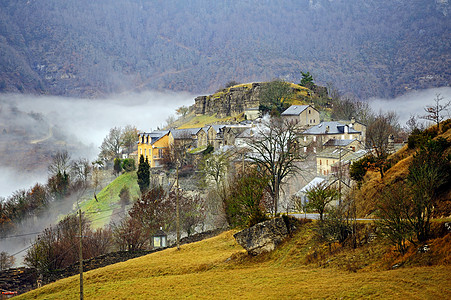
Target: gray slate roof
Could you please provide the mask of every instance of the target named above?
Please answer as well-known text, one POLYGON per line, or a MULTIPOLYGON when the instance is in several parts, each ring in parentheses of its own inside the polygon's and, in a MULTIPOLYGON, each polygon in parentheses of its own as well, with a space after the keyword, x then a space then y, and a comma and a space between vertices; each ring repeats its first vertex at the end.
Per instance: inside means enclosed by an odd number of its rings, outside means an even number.
MULTIPOLYGON (((339 122, 333 121, 329 121, 331 122, 323 122, 304 131, 303 134, 316 135, 325 134, 343 134, 344 132, 345 125, 339 122), (328 128, 328 132, 326 133, 326 132, 327 127, 328 128)), ((360 133, 360 131, 357 131, 351 127, 349 127, 349 129, 348 133, 351 134, 360 133)))
POLYGON ((149 137, 150 139, 150 144, 152 144, 158 140, 169 132, 168 130, 156 130, 149 133, 140 133, 145 137, 149 137))
POLYGON ((191 138, 192 135, 196 135, 202 128, 188 128, 184 129, 171 129, 171 132, 175 140, 176 139, 186 139, 191 138))
POLYGON ((293 115, 297 116, 301 114, 304 110, 308 108, 311 105, 292 105, 281 114, 283 116, 289 116, 293 115))
POLYGON ((342 139, 344 140, 338 139, 331 139, 324 143, 324 146, 331 146, 329 147, 338 146, 346 146, 350 144, 357 139, 342 139))

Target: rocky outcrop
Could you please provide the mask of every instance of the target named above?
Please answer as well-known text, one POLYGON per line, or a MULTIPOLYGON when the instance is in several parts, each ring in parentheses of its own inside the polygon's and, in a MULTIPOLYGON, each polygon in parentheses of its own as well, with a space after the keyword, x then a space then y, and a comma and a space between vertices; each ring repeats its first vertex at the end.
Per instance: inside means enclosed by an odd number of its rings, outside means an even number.
POLYGON ((262 87, 262 83, 251 83, 253 84, 242 85, 222 90, 212 95, 206 96, 200 96, 195 99, 195 109, 196 115, 202 115, 207 114, 211 115, 215 114, 219 117, 233 116, 242 113, 246 109, 260 106, 259 105, 259 95, 262 87))
POLYGON ((277 245, 278 245, 295 231, 299 226, 299 221, 294 218, 284 216, 265 221, 243 230, 234 234, 236 241, 252 255, 257 255, 265 252, 269 252, 275 249, 277 245))

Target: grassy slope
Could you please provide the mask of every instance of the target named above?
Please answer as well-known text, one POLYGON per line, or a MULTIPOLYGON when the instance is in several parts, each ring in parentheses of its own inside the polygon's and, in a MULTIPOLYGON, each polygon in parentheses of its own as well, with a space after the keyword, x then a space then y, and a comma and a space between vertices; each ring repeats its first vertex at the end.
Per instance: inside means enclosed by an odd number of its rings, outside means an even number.
POLYGON ((208 124, 224 123, 233 120, 237 120, 238 122, 244 120, 244 114, 241 114, 236 116, 230 117, 219 118, 215 115, 207 115, 195 116, 182 125, 178 127, 179 129, 203 127, 208 124))
MULTIPOLYGON (((361 187, 356 193, 357 193, 356 199, 358 199, 357 203, 358 213, 362 217, 371 215, 377 209, 376 201, 378 198, 379 191, 386 185, 390 185, 406 178, 410 170, 408 170, 416 150, 408 149, 407 144, 404 147, 390 157, 396 162, 385 174, 383 179, 380 178, 379 172, 369 171, 366 173, 364 182, 361 187)), ((451 129, 448 129, 447 131, 438 135, 438 137, 442 137, 450 141, 451 139, 451 129)), ((451 186, 443 197, 451 197, 451 186)), ((442 201, 438 203, 441 205, 448 205, 442 201)), ((446 153, 451 153, 451 148, 449 148, 446 153)))
MULTIPOLYGON (((312 264, 304 264, 311 245, 311 225, 306 225, 295 237, 270 254, 254 257, 247 256, 244 251, 234 240, 230 231, 208 240, 182 246, 181 251, 170 249, 88 272, 84 276, 85 295, 86 299, 149 299, 157 296, 163 299, 181 298, 208 299, 278 299, 301 298, 355 298, 442 299, 451 293, 451 268, 447 266, 403 268, 387 271, 375 269, 353 273, 347 272, 334 267, 320 268, 312 264)), ((78 276, 73 276, 48 285, 18 297, 17 299, 78 299, 78 276)))
POLYGON ((83 212, 87 212, 88 217, 92 222, 92 226, 95 228, 99 228, 109 223, 114 210, 120 208, 119 201, 119 193, 123 186, 129 187, 131 201, 139 196, 139 187, 137 184, 137 177, 136 172, 129 172, 121 175, 114 180, 97 194, 97 201, 93 198, 90 199, 81 203, 81 208, 83 212))

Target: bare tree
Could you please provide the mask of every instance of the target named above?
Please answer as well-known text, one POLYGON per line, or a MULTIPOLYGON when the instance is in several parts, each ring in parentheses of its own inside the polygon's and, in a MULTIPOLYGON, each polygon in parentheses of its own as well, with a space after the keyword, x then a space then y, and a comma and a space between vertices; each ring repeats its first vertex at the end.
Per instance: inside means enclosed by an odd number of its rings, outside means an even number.
POLYGON ((390 112, 384 113, 380 112, 369 125, 367 129, 367 147, 372 150, 376 161, 376 169, 378 169, 382 178, 384 175, 384 171, 385 167, 386 159, 389 153, 389 136, 395 136, 399 131, 398 117, 395 112, 390 112))
POLYGON ((71 166, 70 163, 71 158, 67 150, 62 150, 64 151, 59 151, 54 155, 52 157, 52 161, 48 167, 48 171, 50 175, 50 176, 54 176, 58 174, 68 174, 68 172, 71 166))
POLYGON ((205 156, 202 161, 199 168, 203 174, 207 179, 211 179, 215 182, 216 190, 219 191, 221 183, 225 178, 229 164, 230 157, 234 154, 230 151, 220 153, 212 153, 205 156))
POLYGON ((351 96, 345 96, 341 97, 338 95, 334 95, 334 99, 332 111, 332 117, 337 120, 351 120, 353 117, 365 124, 368 124, 370 120, 370 116, 372 115, 371 110, 368 103, 360 101, 351 96))
POLYGON ((176 109, 176 114, 181 116, 183 118, 186 116, 189 111, 189 108, 186 106, 180 106, 180 107, 176 109))
POLYGON ((307 207, 319 213, 319 220, 321 221, 323 220, 323 216, 326 210, 328 205, 334 200, 339 199, 339 192, 335 187, 326 186, 326 182, 323 182, 318 184, 305 192, 308 199, 307 207))
POLYGON ((111 160, 119 156, 121 148, 123 145, 122 134, 122 130, 117 127, 113 127, 115 128, 111 128, 109 133, 104 139, 100 147, 101 152, 100 152, 99 156, 104 159, 109 160, 111 160))
POLYGON ((136 147, 136 142, 138 139, 138 131, 136 127, 131 125, 126 125, 122 130, 121 136, 121 140, 124 147, 126 148, 128 153, 129 153, 133 152, 135 145, 136 147))
POLYGON ((424 109, 426 113, 427 114, 420 117, 421 118, 426 120, 433 121, 437 126, 437 131, 439 128, 439 123, 443 120, 444 120, 443 112, 448 110, 448 109, 451 105, 451 100, 446 102, 442 104, 444 97, 440 94, 436 94, 436 96, 432 105, 427 105, 424 109))
POLYGON ((15 260, 14 256, 10 255, 6 252, 2 251, 1 253, 0 251, 0 271, 5 270, 10 268, 14 265, 15 261, 15 260))
POLYGON ((296 163, 301 157, 297 148, 297 139, 296 124, 284 121, 279 118, 273 118, 262 127, 258 131, 247 144, 250 151, 248 158, 252 160, 262 171, 267 173, 269 177, 269 188, 274 204, 274 215, 277 214, 280 190, 286 179, 295 174, 300 170, 296 163))
POLYGON ((91 168, 90 163, 87 158, 80 158, 72 162, 71 166, 72 174, 72 178, 76 181, 80 183, 84 186, 87 184, 89 176, 91 172, 91 168))
POLYGON ((403 130, 409 134, 410 134, 416 130, 422 131, 427 128, 423 122, 419 122, 416 116, 415 115, 411 115, 408 121, 406 121, 406 125, 403 130))

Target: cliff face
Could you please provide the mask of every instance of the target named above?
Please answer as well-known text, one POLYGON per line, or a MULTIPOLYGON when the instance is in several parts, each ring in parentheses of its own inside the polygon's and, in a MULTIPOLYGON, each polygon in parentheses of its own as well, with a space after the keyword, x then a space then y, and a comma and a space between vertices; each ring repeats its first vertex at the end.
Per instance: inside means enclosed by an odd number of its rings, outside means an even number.
MULTIPOLYGON (((258 108, 260 103, 259 104, 260 95, 262 91, 269 82, 262 82, 260 83, 255 83, 243 84, 224 89, 212 95, 206 96, 200 96, 195 99, 195 111, 196 115, 212 115, 217 114, 217 117, 222 118, 224 117, 235 116, 242 113, 247 109, 252 108, 258 108)), ((319 86, 314 86, 315 89, 312 91, 296 84, 291 84, 292 91, 296 98, 301 99, 305 99, 310 98, 312 94, 318 94, 323 93, 327 94, 327 89, 319 86)))
POLYGON ((223 117, 235 115, 242 113, 245 109, 259 106, 259 95, 262 87, 262 83, 253 83, 246 85, 241 85, 227 89, 221 91, 212 95, 206 96, 200 96, 195 99, 195 109, 196 115, 202 115, 206 114, 210 115, 215 114, 219 117, 223 117))

